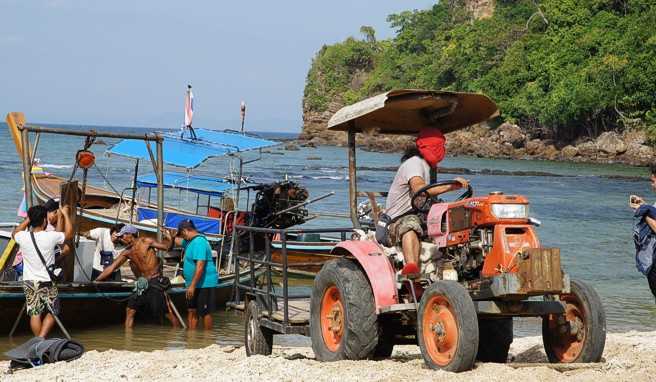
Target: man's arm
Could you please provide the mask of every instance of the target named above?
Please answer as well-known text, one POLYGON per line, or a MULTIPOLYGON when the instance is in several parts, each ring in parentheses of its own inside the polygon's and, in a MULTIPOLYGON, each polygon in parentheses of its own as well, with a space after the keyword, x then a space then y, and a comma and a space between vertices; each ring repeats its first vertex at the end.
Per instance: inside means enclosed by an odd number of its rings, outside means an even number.
POLYGON ((125 250, 117 257, 111 265, 104 269, 102 273, 97 277, 95 281, 101 281, 107 278, 118 268, 125 263, 128 259, 127 254, 130 250, 125 250))
POLYGON ((171 234, 168 230, 164 229, 163 231, 162 229, 163 236, 164 236, 162 241, 160 242, 156 240, 152 239, 147 239, 145 240, 149 240, 149 246, 154 248, 157 249, 167 251, 170 249, 172 242, 171 234))
MULTIPOLYGON (((444 193, 462 188, 466 188, 469 184, 468 181, 459 177, 454 179, 460 184, 447 185, 434 187, 428 190, 429 196, 434 196, 439 195, 444 193)), ((427 184, 422 177, 417 176, 410 178, 409 184, 413 195, 417 193, 420 189, 426 186, 427 184)))
POLYGON ((21 232, 25 230, 29 224, 29 218, 27 218, 17 226, 13 230, 11 235, 12 239, 15 238, 15 234, 19 232, 21 232))
POLYGON ((204 272, 206 260, 196 260, 196 269, 192 279, 186 293, 187 299, 192 299, 195 292, 196 286, 201 278, 204 272))
POLYGON ((64 231, 65 241, 69 241, 73 240, 74 232, 74 228, 72 224, 71 223, 70 218, 68 214, 68 206, 64 206, 60 208, 59 212, 60 216, 63 220, 64 224, 64 231))

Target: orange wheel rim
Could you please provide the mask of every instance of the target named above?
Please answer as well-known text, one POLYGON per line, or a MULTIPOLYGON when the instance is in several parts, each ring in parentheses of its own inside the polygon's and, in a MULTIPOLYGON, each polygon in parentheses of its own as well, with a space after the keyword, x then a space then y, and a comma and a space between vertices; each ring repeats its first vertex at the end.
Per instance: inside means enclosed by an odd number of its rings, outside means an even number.
POLYGON ((344 307, 341 299, 341 295, 337 287, 333 285, 325 290, 322 298, 320 318, 321 322, 321 330, 324 342, 327 348, 332 352, 336 352, 341 344, 344 331, 344 324, 345 316, 344 307))
POLYGON ((572 295, 562 295, 560 300, 566 304, 565 311, 564 321, 559 322, 559 315, 550 315, 548 323, 549 330, 554 334, 551 347, 554 354, 561 362, 567 363, 576 361, 582 351, 586 338, 585 317, 585 313, 578 300, 572 295))
POLYGON ((445 366, 449 364, 455 355, 458 344, 458 327, 457 320, 452 307, 448 300, 443 296, 435 296, 430 298, 426 305, 421 323, 422 327, 422 337, 428 354, 434 363, 440 366, 445 366))

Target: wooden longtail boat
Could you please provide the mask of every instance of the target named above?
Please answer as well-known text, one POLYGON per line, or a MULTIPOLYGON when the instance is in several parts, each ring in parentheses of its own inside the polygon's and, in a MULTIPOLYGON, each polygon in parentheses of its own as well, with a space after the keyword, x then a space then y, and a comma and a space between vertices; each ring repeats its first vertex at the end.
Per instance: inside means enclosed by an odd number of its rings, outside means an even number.
MULTIPOLYGON (((67 329, 71 329, 122 323, 125 317, 125 310, 128 298, 132 295, 134 286, 132 282, 63 282, 57 284, 62 305, 61 318, 67 329)), ((9 333, 24 304, 25 300, 21 281, 0 281, 0 337, 9 333)), ((11 267, 18 248, 12 244, 10 231, 0 230, 0 275, 11 267)), ((216 295, 216 302, 218 306, 223 306, 230 299, 236 274, 221 274, 216 295)), ((182 313, 186 310, 185 289, 183 284, 174 284, 168 292, 173 302, 182 313)), ((28 320, 23 312, 23 316, 17 329, 19 333, 29 331, 28 320)), ((240 283, 249 283, 251 271, 247 268, 239 274, 240 283)), ((164 274, 173 279, 173 267, 166 267, 164 274)), ((257 274, 261 273, 258 268, 257 274)))
MULTIPOLYGON (((313 276, 319 271, 325 262, 340 257, 336 255, 332 255, 331 252, 334 247, 341 239, 335 238, 329 238, 321 237, 317 234, 303 234, 297 235, 289 233, 286 245, 287 253, 288 269, 299 275, 313 276)), ((282 263, 282 243, 279 235, 275 235, 272 240, 272 249, 271 256, 273 262, 282 263)))

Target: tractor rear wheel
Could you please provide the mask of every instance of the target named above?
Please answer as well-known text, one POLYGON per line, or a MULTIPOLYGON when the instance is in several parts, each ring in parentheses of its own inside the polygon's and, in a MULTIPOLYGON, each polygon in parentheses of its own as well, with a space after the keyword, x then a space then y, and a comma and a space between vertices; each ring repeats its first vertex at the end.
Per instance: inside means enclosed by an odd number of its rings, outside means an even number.
POLYGON ((273 331, 260 325, 260 309, 256 301, 251 300, 247 306, 245 314, 245 345, 247 356, 256 355, 269 355, 272 353, 273 339, 273 331))
POLYGON ((510 346, 513 340, 513 320, 511 316, 506 318, 490 319, 478 319, 479 335, 479 343, 477 356, 477 360, 484 362, 505 363, 507 360, 510 346))
POLYGON ((357 360, 372 358, 374 352, 378 343, 378 325, 373 294, 368 279, 358 265, 348 259, 337 259, 325 263, 315 279, 312 294, 310 310, 310 331, 312 343, 312 348, 318 361, 357 360))
POLYGON ((593 288, 584 282, 571 280, 571 293, 560 295, 560 301, 565 302, 565 315, 550 315, 543 317, 542 326, 542 332, 545 350, 550 362, 555 363, 581 363, 600 362, 605 345, 606 333, 606 323, 605 312, 599 296, 593 288))
POLYGON ((454 372, 459 372, 469 370, 473 367, 478 349, 479 335, 477 316, 473 302, 466 289, 456 281, 437 281, 424 291, 419 306, 417 325, 417 336, 420 349, 425 362, 430 368, 454 372))

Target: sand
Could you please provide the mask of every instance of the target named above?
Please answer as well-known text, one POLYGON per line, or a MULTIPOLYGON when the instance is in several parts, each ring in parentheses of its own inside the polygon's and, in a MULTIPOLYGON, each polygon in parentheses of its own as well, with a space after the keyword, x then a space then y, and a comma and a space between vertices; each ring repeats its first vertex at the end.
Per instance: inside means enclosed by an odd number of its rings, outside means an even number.
MULTIPOLYGON (((311 349, 304 347, 275 347, 273 356, 246 357, 243 347, 224 347, 213 345, 202 349, 184 350, 161 350, 149 352, 107 351, 90 351, 76 361, 42 366, 35 369, 18 371, 13 374, 0 374, 1 381, 189 381, 245 380, 280 381, 343 381, 347 380, 370 381, 544 381, 648 381, 656 379, 656 332, 633 332, 608 334, 603 363, 578 365, 557 370, 547 365, 540 337, 515 338, 510 353, 511 362, 507 364, 478 363, 472 371, 457 374, 430 370, 425 367, 417 346, 397 346, 391 359, 382 361, 343 361, 331 363, 321 363, 314 360, 311 349)), ((0 370, 7 370, 7 362, 0 362, 0 370)))

